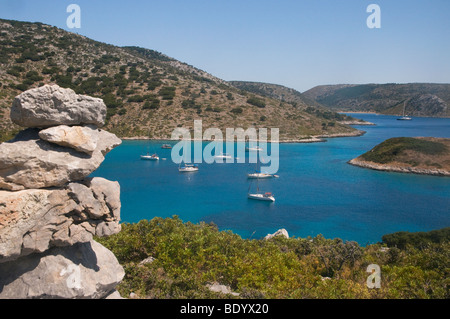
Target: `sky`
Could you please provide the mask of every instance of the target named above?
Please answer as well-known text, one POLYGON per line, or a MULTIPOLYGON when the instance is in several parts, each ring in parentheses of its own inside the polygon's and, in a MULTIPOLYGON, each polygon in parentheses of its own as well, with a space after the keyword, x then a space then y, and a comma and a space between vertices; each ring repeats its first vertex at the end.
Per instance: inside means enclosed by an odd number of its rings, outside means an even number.
POLYGON ((179 0, 0 0, 0 18, 44 23, 86 36, 95 40, 119 46, 138 46, 158 51, 178 60, 194 66, 222 79, 264 82, 283 85, 303 92, 318 85, 333 84, 394 83, 430 82, 435 83, 450 83, 450 0, 179 0), (67 19, 71 14, 66 8, 71 4, 77 4, 81 10, 80 19, 82 28, 68 28, 67 19), (369 4, 377 4, 380 10, 380 28, 368 28, 367 20, 373 12, 366 12, 369 4))

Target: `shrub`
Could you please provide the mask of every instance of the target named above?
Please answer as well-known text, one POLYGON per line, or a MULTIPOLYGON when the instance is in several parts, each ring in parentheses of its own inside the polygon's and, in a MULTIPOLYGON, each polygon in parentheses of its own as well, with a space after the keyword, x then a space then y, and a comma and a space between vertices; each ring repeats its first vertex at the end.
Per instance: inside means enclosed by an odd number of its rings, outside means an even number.
POLYGON ((247 101, 247 103, 258 107, 261 108, 265 108, 266 105, 265 101, 259 98, 255 97, 250 97, 247 101))
POLYGON ((176 92, 175 94, 176 88, 174 87, 164 87, 160 89, 159 94, 163 99, 164 100, 173 100, 173 97, 174 99, 176 92))
POLYGON ((243 109, 240 107, 235 107, 237 108, 233 108, 230 112, 234 114, 239 114, 243 113, 243 109))

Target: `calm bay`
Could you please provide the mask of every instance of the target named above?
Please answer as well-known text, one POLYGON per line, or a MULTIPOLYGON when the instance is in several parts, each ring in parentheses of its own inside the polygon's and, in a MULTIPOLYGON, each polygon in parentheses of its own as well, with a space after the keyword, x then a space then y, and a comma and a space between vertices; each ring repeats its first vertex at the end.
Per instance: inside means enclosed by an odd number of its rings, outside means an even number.
POLYGON ((117 181, 121 184, 122 222, 133 223, 158 216, 163 218, 177 215, 185 222, 213 222, 222 230, 229 230, 246 238, 261 238, 282 228, 286 229, 290 236, 303 237, 321 235, 327 238, 339 238, 356 241, 362 245, 378 242, 384 234, 400 231, 427 231, 450 226, 450 178, 374 171, 348 165, 348 161, 364 153, 388 138, 404 136, 410 137, 429 136, 450 138, 450 119, 426 118, 415 118, 411 121, 397 121, 396 117, 372 114, 349 114, 376 124, 376 126, 354 126, 368 133, 359 137, 332 138, 323 143, 304 144, 300 143, 280 144, 280 161, 279 178, 259 181, 260 190, 274 192, 276 203, 270 203, 248 200, 247 195, 250 184, 246 174, 255 170, 255 164, 200 164, 200 169, 197 173, 180 174, 177 165, 171 161, 171 149, 161 149, 161 145, 167 141, 127 141, 107 155, 105 162, 93 175, 117 181), (161 159, 156 162, 140 160, 140 155, 157 152, 161 159))

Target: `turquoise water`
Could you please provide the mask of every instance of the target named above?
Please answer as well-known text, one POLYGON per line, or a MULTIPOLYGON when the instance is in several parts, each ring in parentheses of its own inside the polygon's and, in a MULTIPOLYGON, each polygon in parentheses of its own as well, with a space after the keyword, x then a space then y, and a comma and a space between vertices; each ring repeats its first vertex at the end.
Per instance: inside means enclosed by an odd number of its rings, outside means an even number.
POLYGON ((107 155, 107 159, 93 175, 119 181, 121 185, 122 221, 132 223, 158 216, 167 218, 177 214, 185 222, 214 222, 222 230, 231 230, 245 238, 259 238, 285 227, 291 236, 304 237, 321 234, 328 238, 339 238, 356 241, 362 245, 380 241, 382 235, 398 231, 427 231, 450 226, 450 178, 374 171, 348 165, 347 161, 360 155, 390 137, 409 136, 423 136, 450 137, 450 119, 416 118, 412 121, 396 121, 396 117, 369 114, 352 115, 377 124, 377 126, 363 126, 357 127, 368 132, 364 136, 356 137, 328 139, 327 143, 301 144, 280 144, 280 161, 279 178, 259 182, 260 190, 273 192, 277 198, 275 203, 258 202, 247 199, 247 193, 250 183, 245 174, 255 169, 255 164, 200 164, 200 172, 180 175, 177 165, 170 160, 171 150, 161 149, 161 141, 127 141, 107 155), (158 162, 140 161, 140 155, 148 152, 157 152, 162 159, 158 162))

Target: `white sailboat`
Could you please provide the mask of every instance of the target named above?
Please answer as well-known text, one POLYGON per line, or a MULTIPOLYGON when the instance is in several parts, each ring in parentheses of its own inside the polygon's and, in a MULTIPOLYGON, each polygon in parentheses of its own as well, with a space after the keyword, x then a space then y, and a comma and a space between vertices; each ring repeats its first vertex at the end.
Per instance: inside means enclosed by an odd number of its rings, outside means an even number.
POLYGON ((157 161, 159 160, 159 156, 156 154, 150 155, 148 152, 147 155, 141 155, 141 159, 144 160, 157 161))
POLYGON ((260 171, 256 171, 255 173, 251 173, 247 174, 247 177, 250 179, 259 179, 274 178, 278 178, 279 176, 277 175, 265 173, 260 171))
POLYGON ((248 191, 248 198, 251 199, 255 200, 264 201, 275 202, 275 198, 273 194, 270 192, 260 192, 259 188, 259 184, 257 187, 257 192, 255 193, 250 193, 251 184, 248 191))
POLYGON ((218 159, 232 159, 232 156, 225 153, 221 153, 220 155, 215 155, 215 158, 218 159))
POLYGON ((184 164, 182 167, 180 163, 179 170, 179 172, 184 173, 195 172, 199 171, 199 169, 198 165, 192 164, 184 164))
POLYGON ((263 201, 275 202, 275 198, 272 193, 268 192, 264 193, 248 193, 248 198, 251 199, 263 201))
POLYGON ((406 102, 405 104, 404 102, 403 115, 401 118, 397 118, 397 120, 408 121, 412 120, 412 118, 407 115, 405 115, 406 102))
POLYGON ((273 178, 277 178, 280 176, 273 174, 269 174, 261 171, 260 165, 259 160, 256 165, 256 168, 254 173, 250 173, 246 176, 250 179, 262 179, 273 178))

